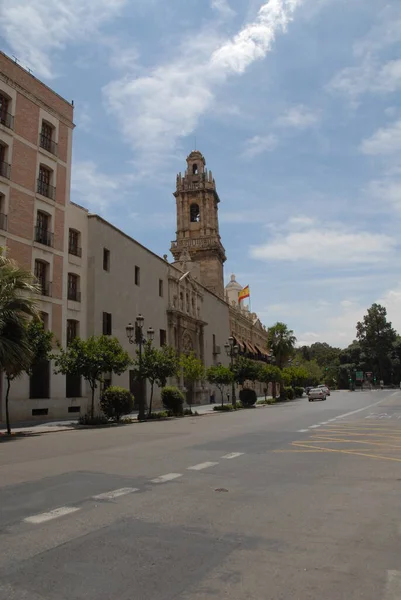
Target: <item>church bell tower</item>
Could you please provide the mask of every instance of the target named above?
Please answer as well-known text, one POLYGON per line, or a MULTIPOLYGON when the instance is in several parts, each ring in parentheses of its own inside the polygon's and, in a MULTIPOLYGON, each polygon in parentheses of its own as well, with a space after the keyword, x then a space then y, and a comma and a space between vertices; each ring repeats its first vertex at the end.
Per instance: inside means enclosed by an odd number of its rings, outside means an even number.
POLYGON ((177 263, 182 254, 189 254, 192 261, 199 263, 201 283, 207 288, 224 299, 224 279, 223 266, 226 259, 225 251, 219 235, 218 206, 220 200, 216 190, 216 185, 211 172, 206 169, 206 163, 202 154, 198 151, 193 151, 187 158, 187 168, 183 177, 180 172, 177 177, 176 190, 174 194, 176 200, 177 222, 176 241, 172 242, 171 251, 177 263))

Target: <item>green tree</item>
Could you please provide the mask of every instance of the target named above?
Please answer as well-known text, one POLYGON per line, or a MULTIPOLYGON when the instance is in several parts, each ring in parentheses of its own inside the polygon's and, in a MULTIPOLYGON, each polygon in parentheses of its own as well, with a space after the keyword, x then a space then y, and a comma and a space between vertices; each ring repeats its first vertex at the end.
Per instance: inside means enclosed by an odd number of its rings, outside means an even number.
POLYGON ((332 366, 337 366, 339 363, 339 356, 341 352, 341 349, 331 346, 327 343, 323 342, 316 342, 310 346, 310 360, 316 360, 319 366, 324 368, 332 366))
POLYGON ((206 374, 206 378, 210 384, 215 385, 219 390, 221 394, 221 404, 224 405, 224 390, 226 386, 232 384, 234 377, 233 373, 230 368, 220 365, 218 366, 212 366, 207 369, 206 374))
POLYGON ((280 369, 274 365, 264 364, 259 367, 258 376, 258 381, 259 381, 266 385, 266 389, 270 383, 272 383, 273 393, 273 397, 275 397, 276 384, 281 382, 282 378, 282 373, 280 369))
POLYGON ((199 381, 205 379, 205 369, 203 364, 201 360, 196 357, 193 353, 187 354, 189 355, 182 354, 180 358, 179 363, 183 373, 183 377, 185 382, 191 386, 190 402, 191 406, 193 404, 194 384, 199 381))
POLYGON ((128 354, 122 347, 118 339, 107 336, 93 336, 85 340, 76 337, 69 346, 65 349, 59 346, 59 353, 53 356, 55 363, 55 373, 61 373, 65 375, 80 375, 88 382, 91 389, 91 418, 94 419, 94 398, 98 383, 102 380, 105 373, 114 373, 121 376, 132 363, 132 360, 128 354))
POLYGON ((387 321, 387 312, 385 307, 375 303, 368 310, 362 321, 358 322, 356 327, 357 331, 357 337, 361 351, 364 355, 364 360, 373 363, 377 368, 380 379, 383 379, 386 360, 390 354, 397 336, 396 332, 393 328, 391 322, 387 321))
POLYGON ((268 347, 275 359, 278 367, 282 369, 287 363, 290 358, 294 355, 296 339, 294 332, 287 327, 287 325, 281 322, 277 322, 276 324, 268 329, 268 347))
MULTIPOLYGON (((167 379, 171 377, 178 376, 179 366, 179 361, 178 356, 175 350, 168 346, 164 346, 160 349, 153 346, 151 341, 146 341, 142 355, 142 377, 148 380, 150 384, 151 390, 148 412, 149 418, 152 412, 154 389, 155 384, 160 387, 165 387, 167 383, 167 379)), ((134 372, 140 377, 139 360, 138 356, 134 362, 134 372)))
POLYGON ((233 365, 233 369, 234 377, 235 382, 242 386, 244 386, 245 381, 251 381, 253 382, 258 380, 259 372, 259 364, 255 361, 241 356, 236 359, 233 365))
POLYGON ((288 385, 295 386, 302 386, 308 381, 309 375, 308 371, 305 367, 301 366, 291 366, 289 367, 285 367, 282 371, 283 380, 284 379, 288 385))
POLYGON ((119 422, 122 416, 132 412, 134 405, 134 397, 129 391, 121 387, 115 386, 111 386, 106 390, 105 390, 100 401, 100 408, 107 418, 111 418, 118 422, 119 422))

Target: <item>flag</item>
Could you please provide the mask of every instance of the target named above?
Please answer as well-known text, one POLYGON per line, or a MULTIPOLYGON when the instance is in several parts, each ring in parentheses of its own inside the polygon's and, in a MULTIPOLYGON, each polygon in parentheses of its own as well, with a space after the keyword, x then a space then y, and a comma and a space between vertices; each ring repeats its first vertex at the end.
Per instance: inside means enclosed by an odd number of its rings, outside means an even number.
POLYGON ((249 285, 248 285, 241 290, 238 295, 238 301, 240 302, 245 299, 250 297, 250 292, 249 285))

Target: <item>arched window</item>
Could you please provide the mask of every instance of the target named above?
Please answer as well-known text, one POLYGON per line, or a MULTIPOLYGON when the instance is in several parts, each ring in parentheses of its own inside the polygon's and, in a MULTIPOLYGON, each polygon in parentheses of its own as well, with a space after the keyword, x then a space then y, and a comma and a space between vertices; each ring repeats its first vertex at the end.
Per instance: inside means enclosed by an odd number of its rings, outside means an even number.
POLYGON ((199 205, 195 203, 190 205, 190 221, 193 223, 200 222, 200 212, 199 205))
POLYGON ((195 164, 193 166, 193 175, 198 175, 198 166, 199 165, 195 164))

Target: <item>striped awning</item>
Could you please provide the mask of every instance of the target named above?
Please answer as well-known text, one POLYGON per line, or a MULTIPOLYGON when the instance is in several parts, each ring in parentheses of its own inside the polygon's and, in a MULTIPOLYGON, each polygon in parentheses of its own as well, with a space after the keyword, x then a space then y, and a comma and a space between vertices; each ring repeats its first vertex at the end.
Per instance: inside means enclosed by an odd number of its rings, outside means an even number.
POLYGON ((240 350, 241 351, 245 351, 245 345, 243 341, 239 338, 237 336, 233 336, 235 344, 239 346, 240 350))
POLYGON ((256 343, 255 345, 254 345, 259 354, 263 355, 264 356, 268 357, 269 355, 268 351, 260 348, 256 343))

